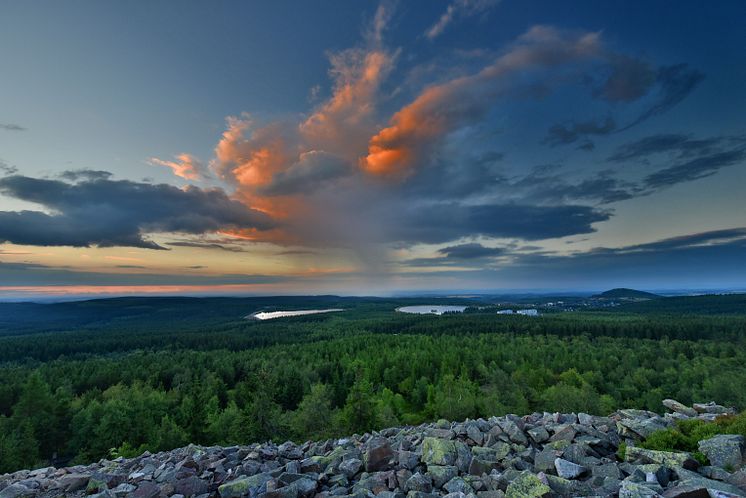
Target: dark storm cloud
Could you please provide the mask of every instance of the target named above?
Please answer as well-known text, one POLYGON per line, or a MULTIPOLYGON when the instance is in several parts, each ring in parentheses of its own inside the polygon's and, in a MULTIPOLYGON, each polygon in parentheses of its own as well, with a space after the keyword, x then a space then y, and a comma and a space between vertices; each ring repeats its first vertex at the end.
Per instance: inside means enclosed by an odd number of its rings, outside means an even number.
POLYGON ((740 164, 746 161, 746 136, 728 136, 697 139, 681 134, 658 134, 626 144, 618 148, 616 152, 609 157, 607 161, 620 163, 630 161, 643 163, 649 165, 659 155, 664 154, 667 166, 647 175, 637 190, 642 195, 680 183, 697 180, 717 173, 720 169, 740 164))
POLYGON ((0 123, 0 130, 11 131, 26 131, 27 129, 17 124, 11 123, 0 123))
POLYGON ((651 289, 680 288, 743 288, 743 283, 746 278, 746 267, 742 264, 746 256, 746 228, 735 228, 726 230, 698 233, 648 243, 617 248, 598 248, 590 251, 566 255, 554 253, 532 253, 514 254, 481 269, 459 269, 464 266, 437 262, 440 258, 422 258, 409 265, 413 267, 445 267, 443 271, 418 273, 423 277, 446 277, 458 280, 461 288, 490 289, 506 281, 518 283, 540 282, 543 289, 584 288, 598 290, 615 286, 638 287, 651 289))
POLYGON ((337 179, 345 175, 349 175, 352 171, 348 162, 331 154, 319 151, 312 151, 301 154, 299 161, 292 165, 286 170, 274 175, 270 184, 260 189, 261 193, 265 195, 288 195, 302 193, 316 189, 330 180, 337 179))
POLYGON ((10 175, 14 174, 18 172, 18 170, 16 167, 12 166, 1 160, 0 161, 0 174, 5 175, 10 175))
POLYGON ((0 179, 0 193, 21 200, 40 204, 51 212, 31 211, 0 211, 0 241, 19 244, 44 246, 57 245, 84 247, 95 245, 102 247, 125 246, 159 249, 165 249, 144 238, 145 234, 155 232, 175 232, 200 234, 226 228, 250 228, 265 229, 273 226, 267 216, 230 199, 220 189, 204 190, 193 186, 182 189, 169 185, 141 183, 129 181, 113 181, 106 178, 89 179, 85 177, 74 183, 15 175, 0 179))
POLYGON ((655 252, 693 248, 697 247, 715 245, 729 244, 740 240, 742 242, 746 241, 746 227, 734 228, 703 232, 668 238, 649 243, 627 246, 621 249, 607 250, 600 250, 598 251, 617 253, 642 252, 655 252))
POLYGON ((405 243, 443 243, 469 236, 501 237, 513 237, 531 240, 547 239, 594 232, 593 224, 610 219, 610 213, 589 206, 573 205, 543 206, 512 204, 496 204, 466 205, 454 203, 440 203, 415 207, 403 207, 401 212, 396 213, 397 222, 396 231, 392 235, 393 240, 405 243))
POLYGON ((590 251, 565 255, 554 253, 532 253, 514 254, 504 263, 500 263, 478 271, 462 271, 452 270, 452 277, 476 282, 484 288, 489 286, 491 282, 509 281, 520 282, 541 281, 545 288, 589 287, 598 289, 613 286, 644 286, 650 288, 684 286, 695 288, 716 285, 721 288, 725 286, 742 286, 746 273, 746 267, 742 263, 746 257, 746 228, 735 228, 725 230, 697 233, 647 243, 616 248, 597 248, 590 251))
POLYGON ((602 86, 595 90, 594 96, 613 102, 629 102, 637 100, 647 93, 656 80, 655 69, 646 61, 620 54, 610 56, 610 74, 602 86))
POLYGON ((205 249, 209 249, 220 250, 230 252, 247 252, 246 250, 240 247, 221 244, 217 243, 207 242, 178 241, 176 242, 169 242, 166 244, 170 246, 181 247, 191 247, 205 249))
POLYGON ((557 199, 570 200, 581 200, 596 201, 602 204, 606 204, 629 199, 635 196, 635 190, 633 184, 610 176, 610 174, 602 172, 590 178, 583 180, 576 184, 571 184, 560 182, 554 183, 554 185, 548 185, 544 197, 551 197, 553 194, 557 199))
POLYGON ((649 101, 644 108, 631 122, 621 126, 611 117, 601 119, 577 122, 572 121, 551 126, 543 142, 553 146, 569 144, 590 136, 602 136, 627 130, 654 116, 665 113, 685 99, 704 79, 704 74, 686 64, 679 64, 671 66, 662 66, 654 73, 648 63, 624 56, 614 56, 611 61, 612 73, 603 86, 594 93, 595 96, 611 102, 649 101), (649 100, 643 97, 649 96, 649 100))
POLYGON ((615 121, 610 116, 602 120, 593 120, 582 122, 572 122, 564 124, 556 124, 550 128, 544 141, 550 145, 558 145, 567 144, 575 142, 579 139, 592 135, 607 135, 615 131, 617 127, 615 121))
POLYGON ((505 249, 499 247, 495 248, 491 247, 486 247, 478 243, 468 243, 458 245, 445 247, 438 250, 438 253, 448 258, 465 260, 472 259, 477 259, 498 256, 504 254, 505 249))
POLYGON ((652 155, 670 152, 680 156, 688 156, 709 153, 719 148, 724 142, 733 140, 732 138, 718 137, 703 139, 695 139, 688 135, 680 134, 657 134, 620 146, 607 160, 613 162, 621 162, 631 160, 645 160, 652 155))
POLYGON ((538 167, 524 177, 510 183, 511 188, 520 190, 528 199, 532 199, 538 202, 552 202, 557 203, 579 201, 587 201, 605 204, 629 199, 637 195, 638 187, 633 183, 614 177, 612 171, 601 171, 585 179, 581 179, 574 183, 568 181, 558 169, 546 169, 546 167, 538 167))
POLYGON ((742 148, 719 152, 681 162, 673 166, 665 168, 647 176, 644 181, 645 185, 650 188, 657 189, 671 186, 679 183, 691 181, 707 177, 716 174, 720 169, 746 162, 746 146, 742 148))
POLYGON ((407 259, 399 263, 408 267, 460 267, 474 265, 483 265, 507 253, 507 248, 503 247, 487 247, 477 243, 466 243, 442 248, 437 251, 438 256, 434 257, 407 259))
POLYGON ((99 180, 108 180, 114 175, 108 171, 87 169, 78 169, 76 170, 66 170, 59 174, 60 178, 74 182, 80 180, 88 180, 92 181, 99 180))
POLYGON ((628 129, 656 115, 666 112, 686 98, 704 79, 704 74, 697 70, 690 67, 686 64, 679 64, 671 66, 664 66, 659 69, 656 77, 656 81, 658 85, 658 91, 654 103, 651 105, 634 120, 619 131, 628 129))

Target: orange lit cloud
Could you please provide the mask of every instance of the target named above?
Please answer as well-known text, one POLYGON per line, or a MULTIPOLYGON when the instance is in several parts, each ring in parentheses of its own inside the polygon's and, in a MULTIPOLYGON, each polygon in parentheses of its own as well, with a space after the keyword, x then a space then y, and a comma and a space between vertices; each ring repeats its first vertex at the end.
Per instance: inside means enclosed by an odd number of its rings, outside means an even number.
POLYGON ((315 110, 312 115, 299 126, 300 132, 306 142, 315 148, 353 159, 365 145, 375 126, 374 118, 380 86, 392 69, 396 56, 380 49, 367 50, 361 49, 353 49, 329 56, 332 67, 330 73, 335 82, 333 92, 330 98, 315 110))
POLYGON ((414 101, 397 112, 391 119, 389 125, 370 139, 368 146, 368 154, 359 161, 364 171, 374 175, 397 177, 406 177, 425 152, 448 133, 477 121, 494 105, 494 101, 507 87, 509 77, 515 73, 541 69, 595 57, 600 53, 599 34, 568 34, 549 27, 538 26, 531 29, 508 51, 477 73, 427 88, 414 101))
POLYGON ((175 157, 176 161, 171 161, 163 160, 153 157, 148 160, 149 164, 170 167, 175 175, 188 180, 199 180, 205 177, 204 172, 205 168, 203 163, 199 161, 196 157, 186 153, 181 153, 175 157))
POLYGON ((285 244, 302 242, 291 226, 312 223, 324 210, 318 199, 310 200, 316 192, 352 174, 359 173, 356 162, 376 128, 380 86, 392 70, 397 55, 382 48, 382 34, 391 13, 382 6, 378 10, 366 37, 366 46, 329 54, 333 84, 331 95, 317 106, 310 115, 295 121, 288 119, 259 125, 247 114, 227 118, 227 127, 215 148, 215 159, 210 165, 219 177, 235 186, 234 198, 277 219, 287 221, 284 228, 260 232, 256 230, 232 230, 231 233, 253 240, 271 241, 285 244))

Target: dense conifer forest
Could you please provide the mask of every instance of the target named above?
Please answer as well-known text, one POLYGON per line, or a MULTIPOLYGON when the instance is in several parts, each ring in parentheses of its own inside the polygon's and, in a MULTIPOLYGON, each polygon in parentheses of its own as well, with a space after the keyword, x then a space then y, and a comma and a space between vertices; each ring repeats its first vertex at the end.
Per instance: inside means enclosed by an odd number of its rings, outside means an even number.
POLYGON ((401 314, 393 309, 418 300, 321 297, 224 299, 136 298, 53 304, 0 304, 0 472, 43 465, 94 461, 103 457, 170 449, 190 443, 227 445, 272 439, 303 441, 443 418, 452 420, 540 410, 605 414, 621 406, 658 410, 663 398, 675 398, 685 403, 712 399, 743 409, 746 405, 746 316, 739 312, 741 298, 722 296, 703 299, 685 315, 675 314, 682 298, 663 299, 606 310, 548 313, 538 317, 496 315, 493 309, 473 306, 464 314, 436 316, 401 314), (346 308, 341 313, 261 321, 244 318, 257 309, 304 309, 323 306, 346 308))

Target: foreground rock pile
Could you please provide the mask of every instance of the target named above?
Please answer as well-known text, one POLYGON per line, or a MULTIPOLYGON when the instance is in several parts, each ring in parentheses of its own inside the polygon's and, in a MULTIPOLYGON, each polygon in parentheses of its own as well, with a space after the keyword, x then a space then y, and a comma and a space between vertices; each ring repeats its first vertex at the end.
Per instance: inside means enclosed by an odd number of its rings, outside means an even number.
POLYGON ((663 416, 643 410, 621 410, 606 418, 581 414, 538 413, 453 423, 444 421, 413 427, 393 428, 360 436, 298 445, 291 443, 226 447, 187 447, 131 459, 102 460, 97 464, 58 469, 46 468, 0 476, 0 498, 79 496, 103 498, 207 497, 296 498, 368 497, 391 498, 449 498, 622 497, 711 498, 746 497, 746 457, 743 436, 722 435, 700 442, 700 450, 711 463, 703 467, 688 453, 652 451, 634 445, 657 430, 669 427, 675 419, 696 417, 710 420, 730 411, 714 403, 688 406, 666 399, 665 406, 672 412, 663 416), (622 442, 627 446, 624 462, 616 454, 622 442))

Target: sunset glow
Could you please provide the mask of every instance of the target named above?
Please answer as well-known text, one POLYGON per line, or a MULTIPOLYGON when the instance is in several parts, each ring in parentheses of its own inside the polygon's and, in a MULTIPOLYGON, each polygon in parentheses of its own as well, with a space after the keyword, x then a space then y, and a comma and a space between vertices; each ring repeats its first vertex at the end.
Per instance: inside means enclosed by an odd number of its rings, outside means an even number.
POLYGON ((216 8, 187 2, 176 26, 166 5, 116 6, 116 14, 91 1, 52 9, 17 2, 0 16, 0 50, 5 64, 0 89, 0 281, 3 295, 272 292, 390 292, 448 287, 470 290, 600 288, 612 285, 738 289, 746 250, 746 204, 739 186, 746 182, 746 143, 743 102, 744 39, 735 2, 677 7, 665 2, 638 3, 612 8, 583 3, 572 16, 556 2, 452 2, 445 0, 408 7, 394 2, 339 4, 335 10, 293 6, 304 23, 294 24, 283 7, 262 3, 216 8), (43 17, 54 20, 28 44, 22 28, 43 17), (662 18, 661 27, 639 21, 662 18))

